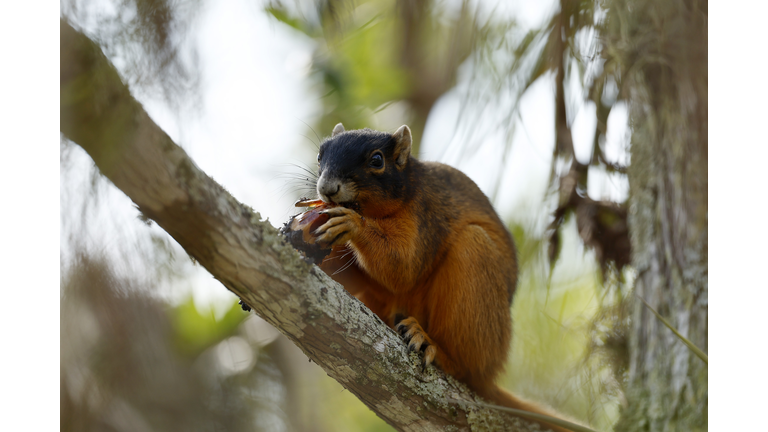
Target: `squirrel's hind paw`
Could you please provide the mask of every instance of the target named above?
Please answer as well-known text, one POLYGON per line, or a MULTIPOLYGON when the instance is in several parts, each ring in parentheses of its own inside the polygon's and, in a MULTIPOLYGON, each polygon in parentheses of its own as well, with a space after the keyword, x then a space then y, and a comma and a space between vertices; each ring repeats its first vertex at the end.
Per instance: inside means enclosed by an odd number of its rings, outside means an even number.
POLYGON ((409 351, 422 351, 424 354, 422 370, 426 368, 429 364, 433 363, 437 353, 437 349, 433 342, 414 317, 410 317, 399 321, 395 326, 395 329, 404 339, 408 346, 409 351))

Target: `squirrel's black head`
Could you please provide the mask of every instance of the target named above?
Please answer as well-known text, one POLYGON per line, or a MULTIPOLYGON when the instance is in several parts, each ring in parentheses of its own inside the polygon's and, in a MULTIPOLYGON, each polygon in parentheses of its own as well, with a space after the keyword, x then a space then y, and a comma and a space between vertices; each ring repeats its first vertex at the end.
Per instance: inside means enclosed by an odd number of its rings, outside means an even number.
POLYGON ((332 135, 321 144, 318 156, 319 169, 318 174, 317 191, 320 198, 325 201, 359 208, 360 213, 364 215, 379 215, 393 211, 407 199, 410 192, 408 178, 410 174, 410 152, 412 140, 410 129, 404 124, 393 134, 366 129, 345 131, 340 122, 334 129, 332 135))

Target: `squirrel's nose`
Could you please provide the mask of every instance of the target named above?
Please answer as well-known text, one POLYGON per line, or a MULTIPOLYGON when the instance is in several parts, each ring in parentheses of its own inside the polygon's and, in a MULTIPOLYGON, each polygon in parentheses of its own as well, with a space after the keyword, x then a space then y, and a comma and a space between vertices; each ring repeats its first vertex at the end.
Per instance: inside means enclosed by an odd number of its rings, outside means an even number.
POLYGON ((323 200, 330 201, 332 196, 339 192, 341 186, 341 182, 337 179, 328 179, 323 176, 322 175, 318 182, 317 186, 317 190, 323 200))

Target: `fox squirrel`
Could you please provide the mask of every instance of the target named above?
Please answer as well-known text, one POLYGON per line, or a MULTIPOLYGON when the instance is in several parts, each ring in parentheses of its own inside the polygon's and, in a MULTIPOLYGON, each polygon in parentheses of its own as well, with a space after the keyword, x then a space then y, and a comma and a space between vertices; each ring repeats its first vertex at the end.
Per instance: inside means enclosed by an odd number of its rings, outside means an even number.
MULTIPOLYGON (((405 124, 392 134, 367 129, 347 131, 340 122, 319 148, 317 191, 322 201, 338 205, 321 211, 330 218, 314 231, 317 244, 333 250, 319 266, 405 338, 411 350, 423 350, 423 365, 435 364, 485 398, 503 406, 550 415, 546 410, 524 401, 498 387, 494 382, 504 366, 511 341, 511 324, 510 308, 518 277, 515 245, 512 238, 487 198, 472 180, 458 170, 438 162, 422 162, 411 156, 411 131, 405 124)), ((566 430, 543 422, 542 424, 557 431, 566 430)))

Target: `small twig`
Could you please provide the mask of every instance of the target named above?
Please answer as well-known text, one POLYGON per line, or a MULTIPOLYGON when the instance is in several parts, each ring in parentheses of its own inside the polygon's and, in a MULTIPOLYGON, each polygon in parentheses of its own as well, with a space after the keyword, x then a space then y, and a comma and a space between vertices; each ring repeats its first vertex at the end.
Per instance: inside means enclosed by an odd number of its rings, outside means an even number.
POLYGON ((605 165, 605 166, 608 171, 621 173, 622 174, 627 174, 627 167, 623 165, 618 164, 607 161, 602 151, 603 150, 598 149, 597 156, 598 154, 598 161, 605 165))
POLYGON ((708 357, 706 353, 705 353, 688 339, 682 335, 664 318, 656 311, 641 297, 636 295, 637 298, 642 301, 649 310, 667 327, 697 356, 708 365, 708 357))

